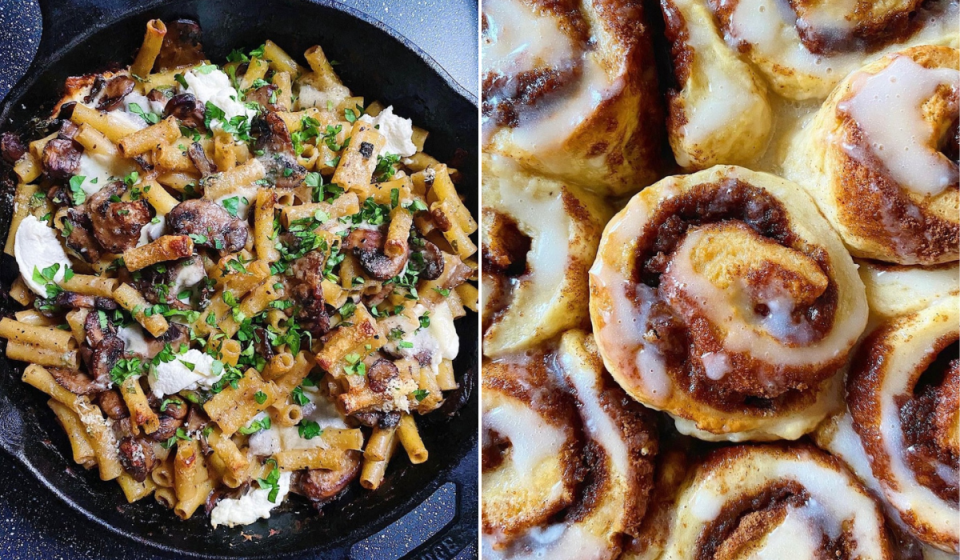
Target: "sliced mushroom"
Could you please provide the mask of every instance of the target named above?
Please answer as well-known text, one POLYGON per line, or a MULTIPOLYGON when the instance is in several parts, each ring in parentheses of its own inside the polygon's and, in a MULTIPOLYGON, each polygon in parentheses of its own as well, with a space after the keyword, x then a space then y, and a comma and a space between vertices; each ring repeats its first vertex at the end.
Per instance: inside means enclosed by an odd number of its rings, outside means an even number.
POLYGON ((124 354, 124 343, 117 335, 115 326, 108 321, 101 325, 99 313, 89 313, 86 319, 84 326, 86 334, 86 339, 81 347, 80 352, 89 373, 94 379, 99 391, 107 390, 111 382, 110 372, 124 354))
POLYGON ((273 84, 269 84, 258 88, 248 90, 245 95, 245 101, 259 104, 262 107, 268 112, 287 111, 288 109, 282 104, 278 103, 278 95, 279 88, 273 84))
POLYGON ((216 173, 217 171, 217 166, 207 158, 206 154, 202 146, 199 142, 195 142, 188 148, 188 156, 194 165, 201 174, 202 177, 207 177, 216 173))
POLYGON ((248 235, 248 227, 245 221, 231 216, 224 208, 213 202, 201 199, 192 199, 180 203, 169 212, 166 217, 167 226, 177 235, 193 235, 194 245, 220 250, 227 253, 237 252, 245 246, 248 235))
POLYGON ((100 392, 104 390, 105 386, 99 383, 83 372, 65 368, 51 367, 47 369, 56 382, 65 389, 77 395, 88 395, 100 392))
POLYGON ((444 268, 443 252, 433 243, 425 239, 418 239, 415 243, 411 243, 415 248, 411 255, 411 264, 416 263, 420 279, 431 280, 435 280, 443 274, 444 268))
POLYGON ((88 198, 87 206, 94 236, 107 252, 120 253, 137 245, 142 227, 152 220, 147 202, 143 199, 129 202, 118 201, 126 189, 122 182, 113 182, 88 198))
POLYGON ((300 186, 306 174, 306 169, 297 162, 290 134, 284 121, 275 113, 267 113, 263 117, 255 119, 252 124, 252 131, 257 136, 256 149, 264 153, 258 158, 266 170, 266 177, 279 188, 295 188, 300 186))
POLYGON ((156 463, 156 459, 151 445, 132 436, 123 438, 120 442, 118 448, 120 462, 126 472, 133 478, 139 482, 143 482, 153 469, 156 463))
POLYGON ((204 104, 200 103, 193 94, 187 93, 183 93, 174 96, 168 101, 164 110, 164 118, 173 116, 179 120, 185 126, 192 128, 198 128, 205 123, 205 108, 204 104))
POLYGON ((322 503, 332 500, 345 490, 350 483, 358 476, 360 469, 360 453, 356 451, 348 451, 340 468, 333 470, 312 469, 304 473, 300 479, 300 489, 303 495, 312 501, 322 503))
POLYGON ((307 252, 305 255, 294 261, 290 268, 290 279, 293 286, 291 292, 292 298, 300 308, 297 318, 299 322, 313 334, 319 336, 329 331, 330 327, 330 316, 324 300, 322 285, 325 257, 323 253, 315 250, 307 252))
POLYGON ((47 176, 54 180, 66 180, 77 173, 80 163, 81 151, 73 140, 58 137, 48 142, 44 148, 42 155, 42 163, 47 176))
POLYGON ((26 152, 26 148, 18 135, 10 132, 5 132, 0 135, 0 157, 8 163, 13 164, 23 156, 26 152))
POLYGON ((97 105, 97 109, 101 111, 112 111, 121 106, 124 98, 134 90, 136 83, 134 79, 128 76, 118 76, 108 81, 103 88, 103 93, 97 105))
POLYGON ((379 230, 357 229, 349 234, 344 242, 344 247, 352 250, 359 260, 362 266, 373 278, 383 281, 396 276, 402 272, 408 260, 410 252, 409 246, 404 254, 394 257, 389 257, 384 253, 383 248, 385 237, 379 230))
POLYGON ((101 393, 98 397, 97 401, 102 411, 110 418, 114 420, 118 420, 129 417, 129 411, 123 399, 118 390, 114 389, 110 389, 101 393))
POLYGON ((186 19, 180 19, 166 24, 167 29, 156 62, 156 67, 161 71, 195 65, 203 62, 206 58, 204 54, 201 42, 202 37, 201 28, 197 22, 186 19))
POLYGON ((101 256, 101 248, 92 233, 92 225, 85 205, 70 208, 63 221, 65 229, 70 229, 65 241, 66 246, 87 263, 95 263, 99 261, 101 256))
POLYGON ((80 294, 75 292, 63 291, 52 298, 40 299, 38 307, 45 316, 52 317, 62 313, 66 309, 95 309, 107 311, 111 311, 119 309, 119 305, 112 299, 104 297, 80 294))
POLYGON ((399 378, 399 369, 394 363, 389 360, 381 358, 376 361, 372 365, 367 371, 367 377, 368 385, 373 392, 378 393, 382 393, 386 392, 391 381, 399 378))

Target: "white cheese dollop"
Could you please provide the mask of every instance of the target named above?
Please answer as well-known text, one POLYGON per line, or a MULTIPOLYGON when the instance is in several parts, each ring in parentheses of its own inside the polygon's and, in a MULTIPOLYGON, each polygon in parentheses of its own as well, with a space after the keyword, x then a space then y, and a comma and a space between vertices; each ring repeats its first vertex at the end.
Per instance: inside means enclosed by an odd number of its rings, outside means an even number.
MULTIPOLYGON (((184 78, 188 85, 186 91, 194 95, 200 103, 204 104, 208 102, 222 110, 225 114, 225 119, 229 120, 235 117, 244 115, 251 119, 255 116, 256 111, 250 109, 245 106, 237 90, 232 87, 230 79, 224 72, 218 69, 211 69, 206 74, 195 70, 191 70, 184 74, 184 78)), ((217 120, 212 126, 219 129, 223 127, 217 120)))
POLYGON ((166 225, 165 222, 165 216, 157 215, 158 220, 155 222, 152 221, 141 228, 140 237, 137 244, 138 247, 145 245, 160 238, 163 234, 166 225))
POLYGON ((47 297, 45 282, 41 283, 33 279, 34 270, 42 270, 59 263, 60 267, 53 279, 59 283, 63 278, 66 269, 72 266, 55 230, 32 215, 28 215, 20 223, 15 236, 14 245, 14 253, 21 274, 26 284, 32 291, 41 296, 47 297))
POLYGON ((112 178, 121 179, 136 169, 128 160, 103 154, 94 154, 82 153, 80 159, 80 163, 76 175, 85 177, 80 188, 89 196, 94 194, 110 183, 112 178))
POLYGON ((373 124, 387 141, 380 154, 395 154, 405 157, 414 155, 417 150, 412 141, 413 128, 412 120, 399 117, 393 113, 393 107, 389 106, 374 118, 368 115, 361 116, 360 120, 373 124))
POLYGON ((118 329, 117 333, 119 338, 123 341, 126 353, 131 353, 145 356, 149 354, 149 346, 144 336, 143 329, 136 323, 118 329))
POLYGON ((215 528, 222 524, 231 527, 250 524, 262 518, 266 519, 270 517, 271 510, 281 504, 289 492, 292 473, 286 471, 280 475, 278 482, 279 490, 274 503, 269 501, 270 489, 256 487, 238 499, 221 499, 211 513, 211 524, 215 528))
POLYGON ((161 363, 155 367, 154 374, 149 377, 150 386, 154 395, 158 398, 185 390, 195 390, 202 387, 208 389, 212 387, 223 375, 222 371, 214 376, 212 372, 213 357, 196 349, 191 349, 183 354, 177 355, 175 359, 169 362, 161 363), (184 362, 193 364, 193 370, 186 366, 184 362))
POLYGON ((207 276, 201 260, 195 260, 192 264, 182 267, 174 279, 170 292, 176 296, 186 288, 190 288, 196 285, 207 276))

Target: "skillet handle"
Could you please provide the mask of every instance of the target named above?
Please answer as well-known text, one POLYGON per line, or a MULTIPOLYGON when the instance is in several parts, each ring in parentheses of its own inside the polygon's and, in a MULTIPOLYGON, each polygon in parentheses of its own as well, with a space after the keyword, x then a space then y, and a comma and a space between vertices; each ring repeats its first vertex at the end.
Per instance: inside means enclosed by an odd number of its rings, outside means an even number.
POLYGON ((409 560, 471 560, 479 557, 478 533, 478 451, 475 447, 453 470, 445 474, 433 494, 395 523, 378 533, 352 546, 349 552, 349 560, 382 560, 387 558, 409 560))

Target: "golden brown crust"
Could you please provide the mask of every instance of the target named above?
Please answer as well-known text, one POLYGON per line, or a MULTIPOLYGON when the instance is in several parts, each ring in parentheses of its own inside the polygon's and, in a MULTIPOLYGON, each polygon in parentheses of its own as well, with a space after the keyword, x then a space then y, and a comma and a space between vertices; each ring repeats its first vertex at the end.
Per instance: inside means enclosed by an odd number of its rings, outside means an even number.
POLYGON ((847 382, 847 402, 854 426, 869 460, 873 476, 879 481, 888 500, 916 537, 932 545, 956 552, 959 535, 954 527, 945 531, 942 516, 947 512, 956 512, 960 498, 955 477, 945 476, 946 472, 956 472, 959 467, 957 442, 958 394, 960 388, 960 360, 957 356, 958 339, 956 297, 948 297, 923 310, 887 321, 865 339, 854 360, 847 382))
MULTIPOLYGON (((955 261, 960 255, 960 193, 956 183, 935 195, 928 195, 910 190, 896 181, 872 148, 859 123, 843 110, 844 104, 855 95, 857 85, 865 75, 875 75, 896 60, 892 55, 867 66, 841 83, 824 104, 814 121, 797 141, 785 165, 787 177, 795 179, 809 191, 855 256, 903 264, 934 264, 955 261)), ((935 132, 934 138, 946 138, 956 135, 960 89, 941 86, 923 105, 924 118, 935 132)), ((956 68, 960 62, 960 52, 951 48, 926 46, 908 49, 896 55, 908 57, 924 68, 956 68)))
POLYGON ((638 195, 607 227, 591 276, 591 318, 607 366, 625 389, 646 405, 669 412, 681 421, 680 430, 706 439, 796 437, 813 428, 835 397, 838 373, 866 321, 866 304, 862 284, 841 244, 797 187, 770 176, 731 167, 718 167, 691 176, 670 178, 638 195))
POLYGON ((641 2, 634 0, 586 0, 576 5, 576 12, 554 9, 556 3, 520 3, 533 8, 542 17, 557 17, 560 29, 571 38, 575 59, 564 62, 563 67, 551 66, 518 72, 513 78, 484 69, 485 151, 512 157, 529 169, 606 194, 630 193, 654 181, 663 164, 662 107, 657 89, 657 79, 652 44, 641 2), (575 119, 560 124, 532 140, 517 132, 550 118, 536 112, 552 115, 564 102, 583 96, 583 106, 575 110, 575 119), (504 101, 504 91, 518 92, 505 97, 519 97, 513 101, 504 101), (588 28, 580 28, 581 20, 588 28))

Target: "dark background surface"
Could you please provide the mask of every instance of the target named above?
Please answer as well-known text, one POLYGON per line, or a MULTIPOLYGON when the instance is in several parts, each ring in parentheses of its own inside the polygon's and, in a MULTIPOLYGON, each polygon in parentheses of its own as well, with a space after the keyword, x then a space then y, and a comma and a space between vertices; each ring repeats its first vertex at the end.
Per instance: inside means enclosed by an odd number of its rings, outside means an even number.
MULTIPOLYGON (((128 542, 85 520, 67 507, 20 468, 15 460, 0 451, 0 559, 81 560, 111 558, 138 560, 150 558, 174 558, 141 548, 133 549, 128 542)), ((478 86, 477 31, 478 24, 477 3, 471 0, 419 0, 407 1, 343 0, 343 4, 372 16, 404 35, 433 58, 465 89, 476 92, 478 86)), ((390 560, 381 551, 380 543, 401 539, 416 543, 439 530, 456 514, 457 488, 449 483, 439 488, 424 507, 433 511, 426 518, 415 511, 408 515, 418 519, 416 523, 400 523, 354 546, 350 556, 359 560, 390 560)), ((0 96, 5 95, 14 80, 14 61, 32 56, 34 36, 39 37, 39 31, 34 22, 24 18, 31 10, 23 8, 31 0, 0 0, 0 96)), ((476 557, 476 549, 466 549, 457 559, 476 557)), ((421 557, 450 557, 438 550, 421 557)))

